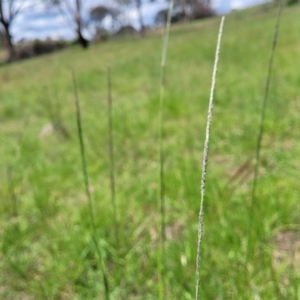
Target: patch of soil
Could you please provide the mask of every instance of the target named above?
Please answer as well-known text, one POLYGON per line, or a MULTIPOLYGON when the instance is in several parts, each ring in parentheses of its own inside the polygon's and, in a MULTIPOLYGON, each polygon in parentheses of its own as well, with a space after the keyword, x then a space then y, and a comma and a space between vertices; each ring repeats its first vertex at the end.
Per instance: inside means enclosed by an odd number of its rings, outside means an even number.
POLYGON ((290 230, 279 231, 275 236, 274 244, 275 248, 273 255, 273 260, 275 268, 282 266, 296 270, 300 270, 300 230, 294 230, 288 229, 290 230))

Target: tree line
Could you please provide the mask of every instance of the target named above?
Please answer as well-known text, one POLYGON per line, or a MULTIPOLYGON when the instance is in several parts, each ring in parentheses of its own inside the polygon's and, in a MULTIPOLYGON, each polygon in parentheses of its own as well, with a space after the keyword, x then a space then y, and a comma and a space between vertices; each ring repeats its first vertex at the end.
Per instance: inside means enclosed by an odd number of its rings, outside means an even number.
MULTIPOLYGON (((76 35, 76 40, 83 48, 87 48, 89 44, 89 40, 84 37, 83 30, 86 25, 86 21, 83 15, 83 5, 86 5, 89 0, 0 0, 0 28, 3 41, 8 53, 7 58, 8 62, 14 61, 17 57, 17 52, 13 41, 13 37, 11 32, 12 26, 17 16, 34 10, 39 5, 43 5, 50 8, 56 8, 59 13, 63 16, 76 35)), ((103 21, 108 15, 113 22, 119 22, 123 9, 129 6, 135 7, 138 15, 139 29, 141 36, 145 36, 145 27, 142 12, 142 7, 145 2, 155 2, 158 0, 107 0, 108 5, 101 4, 90 9, 89 20, 93 24, 95 29, 99 31, 103 30, 103 21)), ((177 7, 177 13, 172 16, 174 21, 183 20, 187 20, 199 16, 212 13, 210 6, 210 0, 175 0, 175 7, 177 7)), ((167 9, 164 9, 156 15, 156 22, 161 25, 166 21, 167 9)))
MULTIPOLYGON (((83 31, 86 25, 86 19, 83 14, 83 6, 87 4, 90 0, 0 0, 0 32, 8 54, 7 61, 10 62, 18 58, 11 31, 13 23, 17 16, 33 10, 39 5, 43 5, 47 7, 56 8, 59 13, 63 16, 76 35, 77 42, 84 48, 89 47, 89 40, 84 36, 83 31)), ((120 16, 126 7, 130 6, 136 9, 139 25, 139 32, 142 37, 145 35, 145 24, 143 19, 142 8, 145 3, 154 3, 161 0, 107 0, 107 5, 103 4, 91 7, 89 11, 89 22, 93 24, 94 28, 100 35, 105 31, 104 24, 105 18, 109 16, 113 23, 120 23, 120 16)), ((205 17, 215 15, 211 5, 211 0, 174 0, 174 8, 172 17, 172 21, 188 21, 192 19, 205 17)), ((155 18, 156 25, 162 25, 166 22, 167 16, 167 5, 166 8, 158 12, 155 18)), ((300 0, 283 0, 288 4, 300 3, 300 0)), ((275 2, 279 0, 272 0, 275 2)), ((165 0, 166 2, 171 0, 165 0)))

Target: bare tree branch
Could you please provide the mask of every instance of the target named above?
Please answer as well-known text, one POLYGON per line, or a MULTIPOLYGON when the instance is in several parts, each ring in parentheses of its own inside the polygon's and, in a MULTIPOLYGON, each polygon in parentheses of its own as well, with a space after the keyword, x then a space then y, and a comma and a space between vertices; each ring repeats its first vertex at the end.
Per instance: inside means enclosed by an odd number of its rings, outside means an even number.
POLYGON ((14 20, 18 15, 27 11, 33 8, 36 4, 35 2, 34 2, 29 5, 28 6, 28 2, 24 1, 10 0, 4 1, 6 0, 0 0, 0 24, 2 25, 3 29, 5 44, 8 51, 8 56, 7 60, 12 61, 16 58, 16 54, 13 43, 12 42, 11 29, 11 25, 14 20))
POLYGON ((83 0, 45 0, 49 4, 55 6, 63 17, 65 17, 67 21, 72 27, 76 32, 78 42, 83 48, 87 48, 89 43, 90 42, 86 39, 85 39, 82 33, 83 26, 82 17, 82 8, 83 0))

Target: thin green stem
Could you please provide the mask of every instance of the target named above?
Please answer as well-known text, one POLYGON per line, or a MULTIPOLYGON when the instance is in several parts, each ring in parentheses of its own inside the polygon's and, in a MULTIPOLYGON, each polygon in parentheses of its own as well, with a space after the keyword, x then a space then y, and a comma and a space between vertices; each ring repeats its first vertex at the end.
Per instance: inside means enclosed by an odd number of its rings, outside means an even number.
POLYGON ((198 227, 197 253, 196 264, 196 300, 200 300, 200 293, 201 283, 200 278, 201 256, 201 251, 203 231, 204 219, 204 201, 206 185, 206 179, 207 171, 209 156, 209 149, 210 129, 212 120, 213 112, 214 90, 215 92, 216 79, 218 67, 218 63, 220 54, 220 49, 223 32, 223 29, 225 17, 223 16, 220 24, 217 44, 213 71, 212 80, 207 118, 205 139, 203 155, 202 170, 201 185, 200 189, 201 195, 199 216, 198 227))
POLYGON ((115 176, 115 164, 114 147, 113 124, 113 102, 112 98, 111 75, 111 71, 110 67, 107 67, 107 94, 108 116, 108 129, 109 147, 110 171, 110 183, 111 199, 113 214, 114 222, 115 234, 117 245, 118 247, 119 243, 119 237, 118 218, 116 202, 115 176))
POLYGON ((81 122, 81 113, 79 101, 77 85, 74 70, 72 73, 73 84, 74 96, 76 112, 76 117, 78 133, 81 159, 82 163, 82 170, 84 179, 85 189, 86 195, 88 200, 89 210, 90 221, 92 229, 92 239, 97 253, 100 260, 100 267, 102 272, 104 289, 105 289, 105 299, 108 300, 110 299, 109 285, 105 266, 102 253, 97 240, 97 229, 95 220, 94 211, 89 185, 89 180, 85 155, 85 150, 83 138, 83 132, 81 122))
POLYGON ((263 136, 264 132, 264 128, 266 112, 269 99, 269 92, 272 73, 273 68, 274 56, 277 44, 279 27, 280 23, 282 8, 282 1, 279 0, 277 17, 275 27, 273 39, 271 52, 268 67, 264 95, 261 112, 261 117, 258 134, 256 146, 255 157, 253 181, 252 187, 250 208, 249 209, 249 215, 247 236, 246 255, 245 269, 244 274, 247 275, 247 264, 249 263, 250 257, 253 251, 253 242, 251 236, 251 230, 254 220, 254 212, 256 204, 256 192, 259 174, 259 166, 262 141, 263 136))
POLYGON ((93 205, 90 192, 89 183, 89 179, 87 171, 87 166, 86 162, 85 149, 83 138, 83 134, 81 122, 81 113, 79 101, 77 85, 75 76, 74 72, 72 72, 73 80, 73 84, 75 100, 76 113, 76 117, 78 133, 80 148, 80 152, 82 164, 82 169, 84 180, 86 196, 87 196, 89 208, 89 213, 90 217, 91 225, 94 229, 96 228, 95 221, 93 205))
POLYGON ((165 85, 166 61, 167 57, 168 44, 170 32, 172 11, 173 10, 174 2, 175 1, 171 0, 169 4, 168 14, 163 43, 161 64, 160 85, 159 115, 158 126, 158 141, 159 145, 158 152, 158 187, 157 196, 159 208, 160 218, 160 226, 159 230, 160 234, 160 251, 158 259, 158 267, 159 285, 158 296, 159 300, 164 300, 165 288, 164 263, 165 253, 165 200, 164 193, 165 195, 164 184, 164 160, 163 137, 163 129, 164 113, 165 91, 166 86, 165 85))

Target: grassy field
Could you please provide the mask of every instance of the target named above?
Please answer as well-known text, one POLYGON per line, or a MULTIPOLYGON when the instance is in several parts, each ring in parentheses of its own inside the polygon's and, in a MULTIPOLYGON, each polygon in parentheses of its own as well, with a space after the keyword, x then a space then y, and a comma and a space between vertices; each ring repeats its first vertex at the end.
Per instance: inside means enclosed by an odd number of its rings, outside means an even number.
MULTIPOLYGON (((162 35, 158 32, 143 39, 122 39, 94 46, 86 51, 76 47, 51 55, 0 67, 0 198, 0 299, 104 299, 102 273, 93 240, 87 199, 84 187, 76 124, 72 78, 72 69, 76 73, 90 186, 97 229, 97 241, 101 250, 108 277, 111 299, 158 299, 159 212, 157 202, 157 172, 159 87, 162 35), (117 226, 115 226, 110 191, 106 67, 111 66, 115 154, 117 226)), ((217 83, 206 196, 201 276, 202 282, 201 299, 300 299, 299 203, 300 131, 299 8, 295 6, 283 10, 263 139, 258 184, 253 217, 249 220, 254 158, 265 83, 276 17, 276 9, 254 9, 229 15, 225 24, 217 83), (253 243, 246 263, 246 242, 249 234, 253 243)), ((164 134, 166 214, 166 238, 164 263, 165 299, 193 299, 195 291, 195 267, 202 153, 206 118, 215 48, 220 18, 174 26, 171 31, 167 67, 164 134)))

